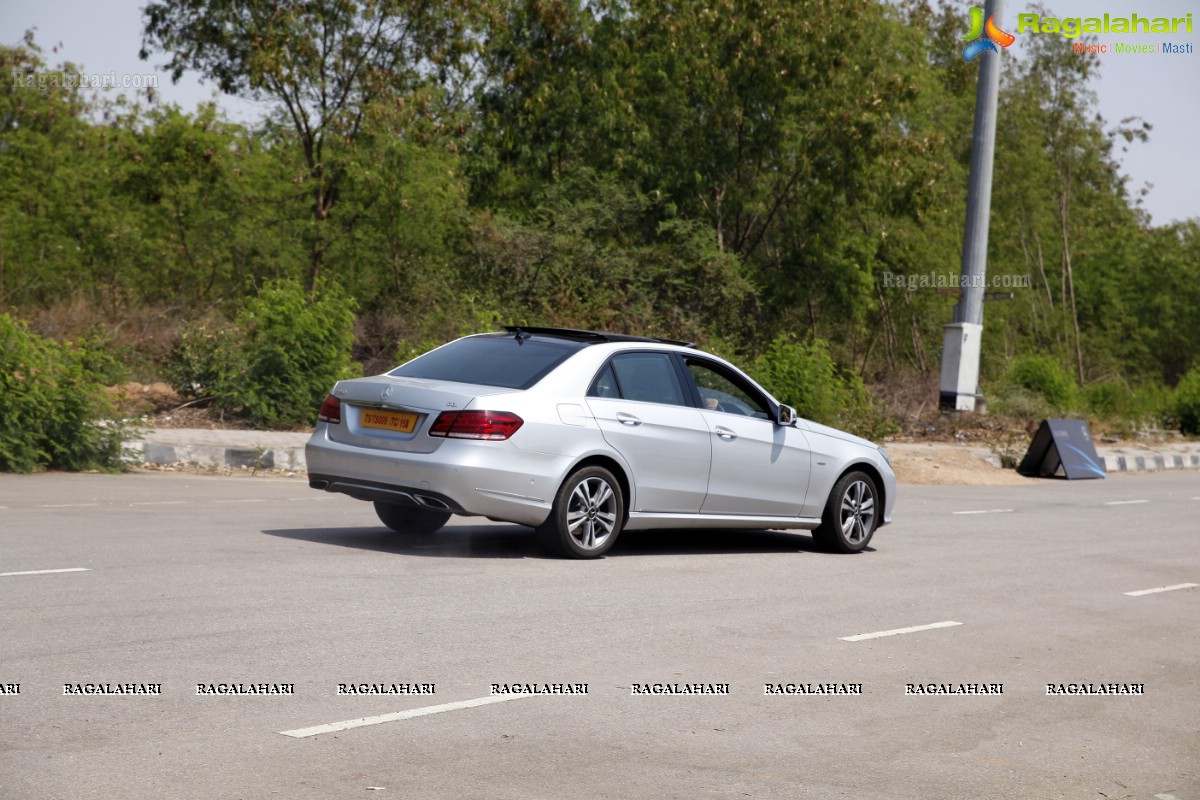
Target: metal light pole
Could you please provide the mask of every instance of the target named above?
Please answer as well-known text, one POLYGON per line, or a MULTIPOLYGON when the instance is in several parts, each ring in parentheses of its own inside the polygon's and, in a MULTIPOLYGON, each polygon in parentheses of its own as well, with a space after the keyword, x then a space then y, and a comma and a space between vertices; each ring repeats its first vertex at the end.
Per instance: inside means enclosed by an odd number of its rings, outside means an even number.
MULTIPOLYGON (((954 309, 953 322, 944 326, 944 345, 941 368, 939 405, 944 410, 974 411, 979 397, 979 367, 991 195, 998 91, 1001 61, 1001 52, 985 52, 980 57, 964 238, 962 252, 960 298, 954 309)), ((999 15, 1002 5, 1001 0, 985 0, 984 19, 999 15)))

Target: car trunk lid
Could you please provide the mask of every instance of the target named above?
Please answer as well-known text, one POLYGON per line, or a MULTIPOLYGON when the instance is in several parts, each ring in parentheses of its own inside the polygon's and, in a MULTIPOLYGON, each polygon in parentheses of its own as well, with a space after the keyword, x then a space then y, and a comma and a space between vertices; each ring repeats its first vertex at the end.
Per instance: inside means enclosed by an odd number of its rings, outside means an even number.
POLYGON ((338 382, 333 393, 341 402, 341 423, 328 426, 328 435, 331 440, 343 443, 409 453, 429 453, 438 449, 446 439, 428 436, 428 429, 441 412, 466 409, 479 397, 510 392, 506 388, 384 375, 338 382))

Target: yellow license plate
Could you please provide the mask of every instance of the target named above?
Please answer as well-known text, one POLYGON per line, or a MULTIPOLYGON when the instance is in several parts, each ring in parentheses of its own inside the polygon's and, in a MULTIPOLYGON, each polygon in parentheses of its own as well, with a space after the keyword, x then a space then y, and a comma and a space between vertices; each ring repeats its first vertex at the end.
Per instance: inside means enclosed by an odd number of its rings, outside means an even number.
POLYGON ((386 411, 371 409, 362 409, 361 423, 363 427, 388 430, 399 432, 412 432, 416 427, 419 418, 417 414, 386 411))

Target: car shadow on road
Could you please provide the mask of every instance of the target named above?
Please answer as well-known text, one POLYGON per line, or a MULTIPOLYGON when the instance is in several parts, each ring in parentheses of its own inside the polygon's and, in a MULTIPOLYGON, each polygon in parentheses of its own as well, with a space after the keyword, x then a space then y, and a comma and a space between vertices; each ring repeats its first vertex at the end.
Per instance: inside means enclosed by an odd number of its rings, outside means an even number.
MULTIPOLYGON (((509 524, 451 525, 433 535, 421 536, 400 534, 383 527, 263 529, 264 534, 289 539, 356 549, 422 557, 467 558, 549 558, 541 549, 531 528, 509 524)), ((624 531, 608 557, 675 555, 708 555, 805 552, 824 554, 807 532, 788 532, 769 530, 681 530, 624 531)))
POLYGON ((383 526, 370 527, 275 529, 263 530, 264 534, 290 539, 357 549, 424 557, 475 558, 544 558, 531 528, 510 524, 450 525, 433 535, 412 535, 397 533, 383 526))
MULTIPOLYGON (((822 555, 828 554, 819 548, 808 531, 680 529, 623 532, 609 556, 624 556, 671 555, 687 554, 712 555, 747 553, 793 553, 804 552, 822 555)), ((873 548, 867 547, 865 552, 870 552, 873 548)))

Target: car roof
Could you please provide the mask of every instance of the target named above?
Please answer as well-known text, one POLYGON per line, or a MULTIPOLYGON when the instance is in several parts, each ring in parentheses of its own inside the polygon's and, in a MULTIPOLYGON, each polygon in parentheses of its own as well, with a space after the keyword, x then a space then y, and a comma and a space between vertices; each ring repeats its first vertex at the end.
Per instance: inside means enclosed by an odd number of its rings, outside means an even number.
POLYGON ((652 343, 694 348, 694 343, 671 339, 577 329, 552 327, 507 325, 502 328, 509 333, 521 338, 536 336, 565 339, 585 344, 614 343, 652 343))

